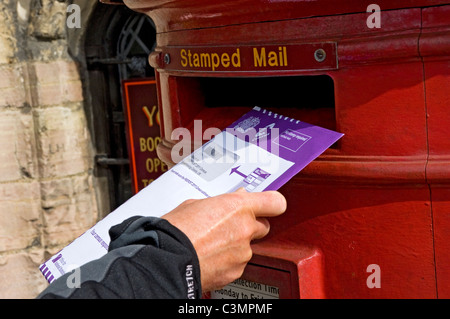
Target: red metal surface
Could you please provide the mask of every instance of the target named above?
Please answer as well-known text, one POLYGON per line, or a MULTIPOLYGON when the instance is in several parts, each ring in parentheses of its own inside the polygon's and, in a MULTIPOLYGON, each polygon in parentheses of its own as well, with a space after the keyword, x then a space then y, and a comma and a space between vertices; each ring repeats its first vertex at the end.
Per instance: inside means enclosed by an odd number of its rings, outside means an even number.
MULTIPOLYGON (((282 216, 272 220, 270 236, 255 245, 255 266, 282 260, 291 265, 297 265, 298 289, 301 298, 448 298, 450 294, 450 168, 449 117, 450 93, 450 21, 449 1, 377 1, 381 8, 382 28, 368 29, 366 7, 372 2, 350 1, 173 1, 125 0, 126 4, 135 10, 146 12, 156 22, 158 31, 158 46, 149 61, 156 67, 164 129, 159 155, 170 163, 170 149, 177 141, 170 140, 172 129, 179 127, 193 128, 193 119, 203 119, 203 130, 209 127, 224 128, 249 108, 236 102, 232 105, 211 108, 207 106, 205 87, 199 79, 267 78, 276 80, 280 76, 308 77, 326 74, 334 82, 334 106, 302 105, 302 95, 292 98, 293 109, 282 103, 273 105, 277 112, 345 133, 345 137, 306 168, 280 190, 288 198, 288 211, 282 216), (244 46, 295 45, 313 43, 336 43, 337 64, 335 69, 308 69, 293 65, 289 70, 276 68, 270 70, 234 72, 230 69, 200 70, 173 68, 164 60, 165 54, 174 55, 173 48, 210 48, 210 52, 225 47, 231 50, 244 46), (381 288, 369 288, 366 281, 370 275, 366 267, 375 264, 381 268, 381 288), (316 264, 307 264, 310 249, 321 255, 316 264)), ((281 93, 275 89, 271 94, 276 98, 281 93)))
MULTIPOLYGON (((146 13, 153 19, 157 26, 159 32, 165 32, 177 30, 183 30, 214 27, 266 21, 274 21, 307 18, 311 17, 336 15, 366 12, 368 6, 374 2, 370 0, 322 0, 318 1, 302 0, 289 0, 285 1, 267 0, 249 0, 239 1, 229 0, 219 1, 197 0, 179 0, 175 1, 159 0, 124 0, 123 2, 132 9, 146 13)), ((440 0, 431 1, 427 0, 380 0, 375 2, 384 10, 390 10, 404 8, 424 7, 449 3, 448 1, 440 0)))
POLYGON ((276 239, 269 242, 259 243, 254 243, 253 248, 254 256, 251 262, 252 265, 262 265, 289 273, 289 279, 279 280, 278 283, 276 273, 262 269, 254 270, 255 266, 244 271, 243 278, 247 277, 251 280, 263 282, 272 276, 276 277, 270 281, 272 285, 280 287, 280 299, 294 299, 298 298, 307 299, 319 299, 325 297, 324 276, 324 259, 321 250, 316 247, 298 241, 294 243, 287 241, 281 241, 276 239), (290 285, 289 289, 286 285, 290 285))
POLYGON ((436 8, 428 8, 423 10, 423 33, 420 39, 420 51, 424 58, 424 86, 426 98, 428 142, 429 154, 426 171, 427 181, 430 185, 430 195, 432 203, 436 272, 438 297, 443 298, 450 298, 450 192, 449 188, 450 174, 450 143, 449 139, 450 127, 450 63, 449 59, 450 53, 450 25, 449 21, 450 11, 450 6, 436 8))

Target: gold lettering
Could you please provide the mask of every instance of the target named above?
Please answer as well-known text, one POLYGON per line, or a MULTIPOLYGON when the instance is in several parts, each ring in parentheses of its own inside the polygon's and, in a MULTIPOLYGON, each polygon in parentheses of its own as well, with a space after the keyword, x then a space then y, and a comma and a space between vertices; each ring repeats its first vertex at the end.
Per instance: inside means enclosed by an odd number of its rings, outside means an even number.
POLYGON ((194 67, 200 67, 200 59, 198 54, 194 54, 193 57, 193 63, 194 67))
POLYGON ((211 59, 209 54, 207 53, 201 53, 200 56, 201 63, 201 67, 211 67, 211 59))
POLYGON ((152 158, 148 158, 146 161, 146 168, 147 172, 152 173, 154 172, 154 163, 152 158))
POLYGON ((221 67, 225 68, 229 68, 231 65, 236 68, 241 67, 240 49, 238 47, 234 53, 222 53, 218 52, 206 53, 207 52, 192 53, 191 50, 182 49, 180 50, 181 64, 182 67, 207 68, 211 69, 213 71, 221 67))
POLYGON ((145 152, 146 150, 146 140, 145 138, 141 138, 139 139, 140 143, 140 150, 141 152, 145 152))
POLYGON ((146 137, 141 137, 139 140, 140 144, 140 148, 141 152, 147 152, 145 151, 151 152, 155 151, 157 146, 161 141, 161 138, 159 137, 152 137, 144 138, 146 137))
POLYGON ((221 57, 221 62, 223 66, 223 67, 228 68, 230 65, 230 57, 227 53, 223 53, 221 57))
POLYGON ((257 67, 266 67, 266 54, 264 46, 262 49, 261 47, 261 54, 258 53, 258 49, 257 48, 253 48, 254 62, 254 66, 257 67))
POLYGON ((149 127, 153 127, 154 123, 153 120, 153 115, 155 115, 157 123, 159 124, 159 111, 155 114, 156 110, 157 112, 157 107, 158 106, 154 105, 151 112, 149 111, 147 106, 143 106, 142 109, 148 120, 148 123, 149 127))
POLYGON ((146 163, 146 168, 147 172, 151 173, 156 172, 163 172, 167 171, 167 165, 158 158, 157 157, 155 158, 147 158, 146 163))
POLYGON ((280 66, 284 66, 283 57, 283 47, 279 47, 278 50, 279 50, 278 55, 279 53, 279 64, 280 66))
POLYGON ((237 67, 235 68, 241 67, 240 53, 240 49, 238 49, 240 48, 236 49, 236 53, 233 53, 232 56, 232 63, 233 67, 237 67))
POLYGON ((181 59, 181 65, 184 67, 186 67, 188 63, 186 56, 186 51, 187 50, 183 49, 180 51, 181 59))
POLYGON ((215 71, 216 68, 220 66, 220 59, 218 54, 217 53, 213 53, 212 55, 211 53, 212 70, 213 71, 215 71))
POLYGON ((288 66, 287 55, 287 48, 285 47, 283 47, 284 62, 284 66, 288 66))
POLYGON ((154 161, 155 171, 157 172, 159 171, 157 170, 161 168, 161 160, 158 158, 154 158, 153 161, 154 161))
POLYGON ((272 67, 280 65, 278 63, 278 58, 276 52, 272 51, 271 50, 268 54, 268 62, 269 66, 273 66, 272 67))
POLYGON ((191 59, 192 55, 190 50, 188 50, 188 54, 189 66, 192 67, 192 60, 191 59))

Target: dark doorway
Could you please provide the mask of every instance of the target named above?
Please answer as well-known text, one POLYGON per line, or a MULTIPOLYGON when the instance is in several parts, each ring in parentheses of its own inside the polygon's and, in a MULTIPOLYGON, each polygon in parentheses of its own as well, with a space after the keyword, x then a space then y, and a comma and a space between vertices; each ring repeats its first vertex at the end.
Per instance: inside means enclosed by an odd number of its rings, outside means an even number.
POLYGON ((95 145, 96 161, 95 173, 101 193, 108 198, 100 199, 109 203, 109 207, 102 209, 102 216, 115 209, 133 195, 129 165, 126 136, 124 111, 121 92, 121 84, 123 80, 138 78, 154 77, 154 71, 148 63, 148 56, 155 46, 156 38, 156 31, 153 23, 147 16, 131 11, 125 6, 115 6, 98 4, 92 14, 85 40, 85 51, 87 72, 86 87, 86 103, 90 109, 88 113, 89 127, 95 145))

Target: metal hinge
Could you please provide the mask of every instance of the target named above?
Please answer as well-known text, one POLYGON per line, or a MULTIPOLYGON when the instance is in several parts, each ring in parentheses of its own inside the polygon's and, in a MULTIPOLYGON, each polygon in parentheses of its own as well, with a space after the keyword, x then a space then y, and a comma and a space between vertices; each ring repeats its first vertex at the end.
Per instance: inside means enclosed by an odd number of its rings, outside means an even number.
POLYGON ((87 58, 87 61, 88 65, 102 64, 107 65, 127 64, 131 63, 133 59, 129 58, 100 58, 94 57, 92 58, 87 58))
POLYGON ((125 158, 107 158, 109 157, 105 154, 100 154, 102 155, 97 155, 95 156, 95 160, 98 165, 105 166, 116 166, 127 165, 130 163, 129 159, 125 158))

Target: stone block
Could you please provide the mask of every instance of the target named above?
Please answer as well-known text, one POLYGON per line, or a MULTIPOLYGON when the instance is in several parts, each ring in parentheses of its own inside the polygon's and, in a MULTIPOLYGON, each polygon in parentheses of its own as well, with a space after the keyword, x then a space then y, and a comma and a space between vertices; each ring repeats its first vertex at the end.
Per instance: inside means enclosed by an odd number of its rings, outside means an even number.
POLYGON ((0 280, 2 288, 0 291, 0 299, 31 299, 36 297, 41 291, 45 289, 48 285, 45 279, 41 274, 38 267, 43 260, 43 250, 38 249, 25 252, 21 252, 13 254, 8 254, 0 255, 0 280))
POLYGON ((29 75, 30 87, 33 103, 36 106, 43 106, 58 105, 83 101, 83 96, 82 85, 76 64, 72 61, 58 60, 57 61, 47 62, 34 62, 29 67, 29 75))
POLYGON ((15 183, 0 183, 0 252, 22 249, 41 245, 41 230, 40 232, 41 222, 40 216, 41 205, 39 195, 39 182, 19 182, 15 183))
POLYGON ((11 181, 23 179, 32 178, 36 176, 35 143, 33 124, 33 118, 29 108, 15 109, 10 109, 0 110, 0 145, 2 145, 2 152, 0 152, 0 182, 11 181))
POLYGON ((31 21, 30 28, 34 37, 45 40, 64 38, 65 33, 66 15, 66 10, 67 6, 65 2, 56 1, 52 0, 42 0, 38 2, 41 4, 37 6, 35 11, 31 12, 31 21))
POLYGON ((38 153, 38 160, 41 178, 45 179, 77 174, 85 172, 90 168, 92 159, 89 150, 89 135, 86 122, 84 110, 80 105, 69 107, 58 107, 40 108, 34 111, 37 125, 38 153))
POLYGON ((46 246, 52 246, 59 245, 70 242, 94 225, 98 218, 97 207, 92 186, 91 177, 87 175, 81 175, 79 176, 72 176, 54 180, 41 182, 41 195, 45 228, 44 234, 46 246))
POLYGON ((11 1, 2 1, 0 4, 0 64, 8 64, 12 63, 16 61, 17 45, 15 25, 15 19, 13 10, 11 10, 12 6, 11 1))
POLYGON ((21 64, 0 64, 0 108, 5 106, 10 107, 19 107, 24 106, 27 102, 26 94, 24 86, 23 68, 21 64))

